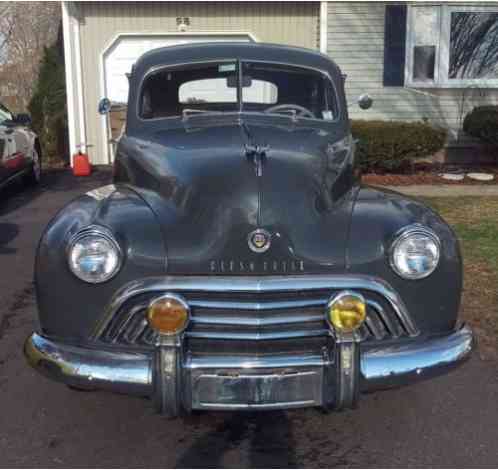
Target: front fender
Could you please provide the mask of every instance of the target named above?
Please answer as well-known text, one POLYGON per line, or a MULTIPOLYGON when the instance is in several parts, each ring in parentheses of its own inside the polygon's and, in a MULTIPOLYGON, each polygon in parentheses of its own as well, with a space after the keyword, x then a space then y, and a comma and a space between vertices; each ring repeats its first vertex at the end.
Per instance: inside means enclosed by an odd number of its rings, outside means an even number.
POLYGON ((160 227, 153 212, 140 196, 128 187, 110 185, 90 192, 76 199, 63 208, 48 225, 40 241, 35 264, 35 281, 41 330, 44 334, 78 340, 87 339, 113 294, 123 285, 135 279, 150 276, 163 275, 166 270, 166 252, 160 227), (122 268, 114 278, 102 284, 88 284, 75 277, 69 269, 67 261, 67 243, 76 232, 85 227, 94 224, 105 226, 113 232, 122 249, 124 256, 122 268))
POLYGON ((462 263, 458 241, 454 233, 447 223, 431 209, 420 202, 391 191, 383 191, 369 187, 362 187, 359 193, 354 207, 346 258, 348 271, 355 273, 370 274, 383 278, 399 293, 421 332, 433 333, 448 332, 454 328, 459 310, 462 288, 462 263), (422 280, 406 280, 397 275, 389 266, 388 258, 389 248, 396 233, 404 227, 416 222, 432 229, 441 240, 441 256, 439 265, 431 275, 422 280))

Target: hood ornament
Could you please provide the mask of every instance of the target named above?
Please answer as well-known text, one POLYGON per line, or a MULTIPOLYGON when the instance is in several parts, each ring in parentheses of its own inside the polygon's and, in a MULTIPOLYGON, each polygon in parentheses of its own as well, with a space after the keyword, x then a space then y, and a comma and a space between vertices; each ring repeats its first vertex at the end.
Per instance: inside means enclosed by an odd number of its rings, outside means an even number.
POLYGON ((251 159, 255 167, 255 172, 258 177, 261 177, 263 173, 263 165, 264 161, 267 157, 267 153, 269 149, 269 146, 252 145, 246 144, 245 147, 245 153, 248 158, 251 159))
POLYGON ((267 230, 261 229, 257 229, 248 234, 248 239, 247 237, 249 247, 253 252, 258 253, 263 253, 267 251, 270 247, 271 243, 271 234, 267 230))

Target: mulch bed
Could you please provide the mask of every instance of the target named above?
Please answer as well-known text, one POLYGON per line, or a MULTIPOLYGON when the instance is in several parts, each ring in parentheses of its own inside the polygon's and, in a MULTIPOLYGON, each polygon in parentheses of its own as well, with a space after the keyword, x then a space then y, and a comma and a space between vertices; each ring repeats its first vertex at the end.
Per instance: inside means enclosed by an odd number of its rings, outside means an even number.
POLYGON ((434 172, 416 172, 412 174, 379 174, 371 173, 362 175, 362 182, 366 184, 388 186, 430 185, 440 185, 444 184, 455 185, 498 185, 498 168, 487 168, 484 170, 469 170, 465 172, 478 172, 491 173, 495 174, 495 179, 489 182, 479 181, 466 177, 460 181, 453 181, 444 179, 434 172))

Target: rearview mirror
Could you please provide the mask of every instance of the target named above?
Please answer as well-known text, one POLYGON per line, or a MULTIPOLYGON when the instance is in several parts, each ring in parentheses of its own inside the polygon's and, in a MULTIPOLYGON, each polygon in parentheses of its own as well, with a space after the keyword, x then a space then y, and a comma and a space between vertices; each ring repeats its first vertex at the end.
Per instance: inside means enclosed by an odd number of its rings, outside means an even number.
POLYGON ((102 98, 99 102, 98 106, 98 110, 99 114, 104 115, 109 113, 111 109, 112 104, 110 100, 107 98, 102 98))
MULTIPOLYGON (((236 88, 238 84, 238 79, 237 75, 229 75, 227 78, 227 87, 230 88, 236 88)), ((242 78, 242 87, 245 88, 251 87, 252 83, 252 79, 250 76, 244 75, 242 78)))
POLYGON ((373 99, 367 94, 363 94, 359 96, 358 100, 358 104, 360 108, 365 110, 370 108, 371 107, 373 103, 373 99))

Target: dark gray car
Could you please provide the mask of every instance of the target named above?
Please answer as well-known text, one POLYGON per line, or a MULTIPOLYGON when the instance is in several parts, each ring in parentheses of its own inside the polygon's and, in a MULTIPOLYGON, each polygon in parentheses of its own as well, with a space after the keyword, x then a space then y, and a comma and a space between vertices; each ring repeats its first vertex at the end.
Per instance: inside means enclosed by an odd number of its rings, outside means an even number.
MULTIPOLYGON (((117 147, 113 184, 93 191, 70 203, 51 222, 41 240, 36 263, 36 282, 40 327, 26 342, 25 351, 30 364, 51 378, 78 388, 103 389, 152 397, 159 411, 173 416, 199 409, 268 409, 316 406, 336 410, 355 406, 361 392, 406 384, 445 373, 468 358, 474 344, 471 330, 457 322, 462 286, 462 267, 458 243, 452 230, 435 212, 415 200, 360 184, 344 89, 344 79, 337 65, 324 55, 309 50, 264 44, 216 43, 169 47, 146 53, 136 63, 131 74, 126 128, 117 147)), ((99 109, 105 114, 111 104, 104 99, 99 109)), ((359 105, 367 108, 372 102, 364 96, 359 105)))

